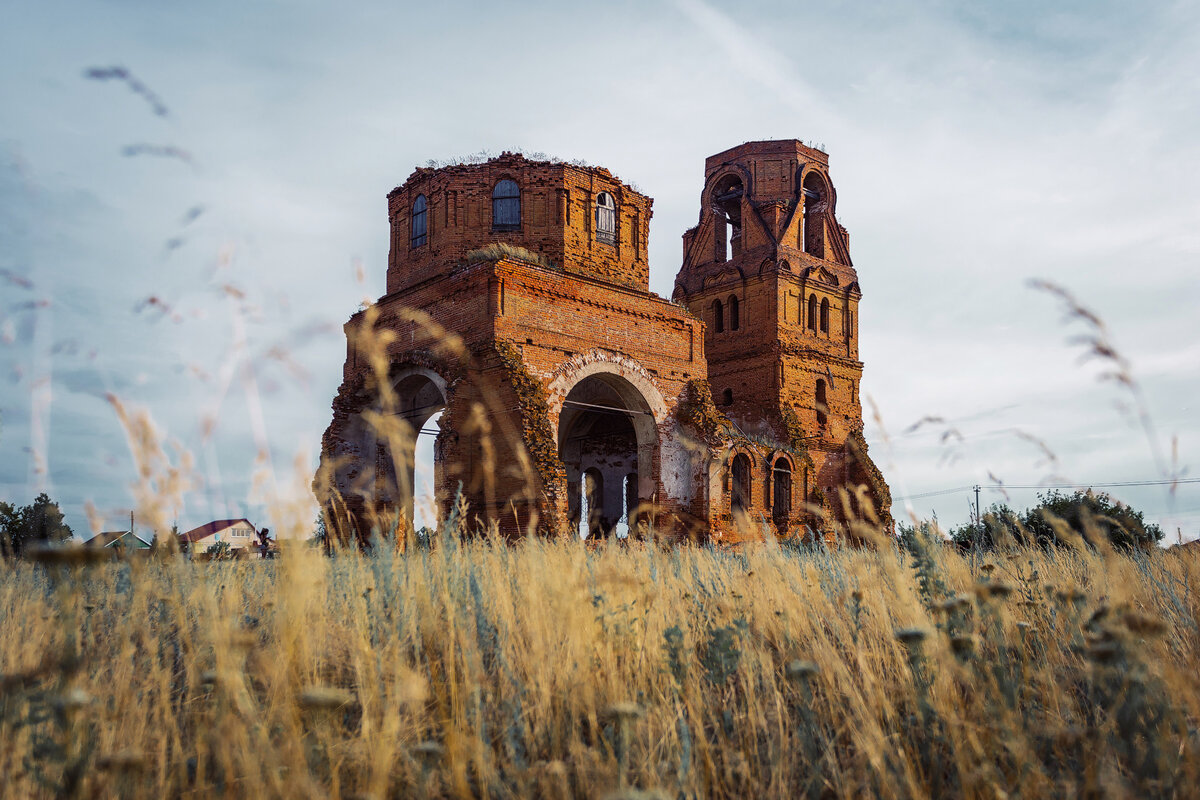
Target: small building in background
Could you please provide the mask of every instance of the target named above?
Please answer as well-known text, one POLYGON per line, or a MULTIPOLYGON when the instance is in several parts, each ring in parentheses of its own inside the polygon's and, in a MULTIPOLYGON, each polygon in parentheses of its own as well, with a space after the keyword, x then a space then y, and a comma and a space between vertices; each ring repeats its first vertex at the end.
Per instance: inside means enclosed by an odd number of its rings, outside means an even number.
POLYGON ((107 548, 119 550, 147 550, 151 549, 151 543, 142 539, 131 531, 109 531, 100 533, 85 542, 86 547, 107 548))
POLYGON ((229 555, 235 557, 254 557, 260 555, 260 543, 257 530, 254 525, 244 518, 213 521, 179 534, 180 547, 193 555, 202 555, 215 545, 224 543, 228 545, 229 555))

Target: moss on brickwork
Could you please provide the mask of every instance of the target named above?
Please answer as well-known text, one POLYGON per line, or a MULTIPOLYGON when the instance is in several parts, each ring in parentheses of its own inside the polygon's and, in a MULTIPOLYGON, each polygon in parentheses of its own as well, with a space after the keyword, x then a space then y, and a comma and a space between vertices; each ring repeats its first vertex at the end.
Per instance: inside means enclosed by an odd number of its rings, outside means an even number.
POLYGON ((891 513, 892 498, 890 488, 881 472, 869 455, 867 443, 862 431, 854 431, 848 438, 846 443, 849 454, 862 470, 877 505, 876 509, 882 523, 886 526, 891 526, 893 519, 891 513))
POLYGON ((469 251, 466 256, 467 263, 472 264, 487 261, 495 261, 505 258, 515 259, 539 265, 548 269, 556 269, 555 264, 544 256, 522 247, 501 242, 488 245, 484 247, 469 251))
POLYGON ((792 452, 802 466, 811 469, 815 469, 815 465, 808 451, 803 427, 794 409, 789 405, 783 404, 780 411, 780 415, 786 436, 792 452))
POLYGON ((519 403, 523 443, 541 482, 543 491, 551 502, 546 511, 547 516, 554 516, 555 510, 556 488, 566 481, 565 470, 559 457, 551 423, 548 396, 542 382, 528 370, 517 347, 508 341, 496 340, 494 346, 519 403))
POLYGON ((699 432, 708 445, 717 445, 729 436, 731 428, 729 421, 717 408, 713 399, 709 382, 704 379, 691 379, 686 384, 676 411, 677 418, 681 424, 688 426, 699 432))

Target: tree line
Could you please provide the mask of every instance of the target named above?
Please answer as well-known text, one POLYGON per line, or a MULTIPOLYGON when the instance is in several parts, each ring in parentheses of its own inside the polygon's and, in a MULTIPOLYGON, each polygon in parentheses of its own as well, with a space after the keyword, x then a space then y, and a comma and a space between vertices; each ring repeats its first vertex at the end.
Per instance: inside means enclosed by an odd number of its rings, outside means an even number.
POLYGON ((60 508, 44 491, 36 497, 32 504, 19 506, 0 500, 0 556, 18 557, 32 545, 57 543, 72 537, 72 530, 64 521, 60 508))
MULTIPOLYGON (((1048 547, 1066 544, 1080 539, 1092 546, 1097 546, 1096 537, 1102 537, 1114 547, 1122 550, 1149 549, 1157 545, 1165 536, 1159 525, 1145 521, 1143 512, 1116 501, 1108 494, 1077 490, 1070 495, 1055 490, 1038 494, 1038 504, 1019 513, 1005 503, 994 503, 983 513, 978 521, 953 528, 948 533, 949 540, 961 550, 991 550, 1006 544, 1048 547)), ((902 543, 918 533, 912 526, 900 524, 898 530, 902 543)))

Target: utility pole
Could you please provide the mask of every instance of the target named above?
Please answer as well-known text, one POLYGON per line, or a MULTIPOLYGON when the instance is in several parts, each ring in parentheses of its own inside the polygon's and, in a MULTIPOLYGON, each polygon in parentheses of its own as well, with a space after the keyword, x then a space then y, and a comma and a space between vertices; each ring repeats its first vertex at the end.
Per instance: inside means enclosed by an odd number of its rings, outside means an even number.
POLYGON ((981 527, 980 496, 981 486, 977 484, 973 488, 975 495, 975 509, 976 525, 981 527))

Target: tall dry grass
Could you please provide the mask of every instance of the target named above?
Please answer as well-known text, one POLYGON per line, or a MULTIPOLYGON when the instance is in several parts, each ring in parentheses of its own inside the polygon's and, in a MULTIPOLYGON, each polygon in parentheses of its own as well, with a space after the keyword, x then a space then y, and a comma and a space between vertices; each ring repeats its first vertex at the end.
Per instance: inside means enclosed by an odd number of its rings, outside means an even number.
POLYGON ((1012 550, 979 567, 928 539, 911 549, 801 550, 769 543, 735 551, 616 543, 590 550, 581 543, 530 538, 512 546, 444 530, 431 548, 325 557, 312 548, 293 546, 277 561, 192 564, 177 556, 92 564, 59 554, 55 562, 0 565, 0 794, 6 797, 822 797, 1187 796, 1199 783, 1197 658, 1200 562, 1171 553, 1012 550))

